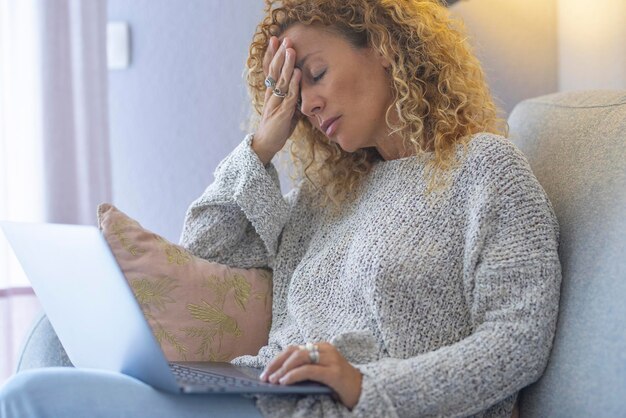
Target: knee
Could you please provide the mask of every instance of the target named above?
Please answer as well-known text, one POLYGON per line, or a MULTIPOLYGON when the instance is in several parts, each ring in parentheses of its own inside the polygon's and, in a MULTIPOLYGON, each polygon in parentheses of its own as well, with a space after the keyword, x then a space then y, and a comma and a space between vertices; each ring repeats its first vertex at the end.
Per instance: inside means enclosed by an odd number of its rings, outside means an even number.
POLYGON ((28 384, 28 379, 22 376, 28 372, 20 373, 14 376, 6 382, 4 386, 0 388, 0 417, 3 418, 15 417, 20 416, 21 411, 19 405, 25 404, 24 396, 29 392, 27 388, 28 384))
POLYGON ((28 370, 17 374, 8 380, 0 389, 0 418, 36 416, 36 411, 42 410, 46 401, 44 394, 46 394, 50 387, 55 385, 51 383, 51 374, 43 372, 43 370, 28 370))

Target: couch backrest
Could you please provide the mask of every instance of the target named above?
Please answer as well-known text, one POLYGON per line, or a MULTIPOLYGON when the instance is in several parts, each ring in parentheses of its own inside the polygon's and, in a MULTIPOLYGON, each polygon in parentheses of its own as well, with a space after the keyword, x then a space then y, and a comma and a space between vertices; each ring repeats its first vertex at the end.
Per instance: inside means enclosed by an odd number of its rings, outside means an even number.
POLYGON ((524 101, 517 105, 509 119, 511 139, 527 156, 534 172, 550 198, 560 225, 561 236, 559 253, 562 266, 563 277, 558 324, 553 350, 545 373, 539 381, 522 392, 520 403, 520 417, 611 417, 626 416, 626 91, 586 91, 554 94, 524 101))

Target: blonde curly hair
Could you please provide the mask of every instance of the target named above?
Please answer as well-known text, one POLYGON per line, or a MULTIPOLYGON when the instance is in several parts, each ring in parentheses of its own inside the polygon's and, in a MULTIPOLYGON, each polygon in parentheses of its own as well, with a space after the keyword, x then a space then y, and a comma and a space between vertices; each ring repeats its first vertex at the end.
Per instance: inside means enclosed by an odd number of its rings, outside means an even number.
MULTIPOLYGON (((428 192, 439 190, 447 184, 446 172, 456 165, 455 146, 460 143, 466 148, 472 135, 479 132, 490 132, 507 136, 507 123, 498 116, 498 110, 487 86, 482 68, 467 42, 462 22, 452 19, 442 1, 434 0, 266 0, 265 16, 257 28, 250 47, 247 63, 247 81, 254 109, 260 115, 263 107, 266 88, 264 82, 263 58, 271 36, 279 36, 293 24, 320 25, 342 36, 355 47, 364 48, 371 47, 391 63, 389 70, 393 100, 386 113, 386 121, 391 132, 401 133, 406 145, 418 155, 428 153, 434 157, 428 160, 426 172, 429 177, 428 192), (397 115, 391 123, 390 113, 395 111, 397 115)), ((298 124, 290 140, 289 149, 298 177, 321 192, 320 206, 338 206, 357 195, 358 187, 380 156, 374 148, 364 148, 351 153, 345 152, 335 143, 330 141, 304 117, 298 124)), ((253 129, 259 121, 257 116, 250 121, 253 129)))

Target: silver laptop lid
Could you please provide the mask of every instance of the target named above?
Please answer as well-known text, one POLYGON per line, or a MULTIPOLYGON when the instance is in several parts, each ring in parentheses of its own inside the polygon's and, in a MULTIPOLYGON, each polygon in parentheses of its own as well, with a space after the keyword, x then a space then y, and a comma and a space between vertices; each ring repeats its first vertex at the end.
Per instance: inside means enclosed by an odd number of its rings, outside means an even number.
POLYGON ((52 325, 63 344, 72 363, 78 367, 110 370, 132 376, 153 386, 171 392, 179 392, 179 387, 157 342, 154 337, 132 292, 100 231, 94 226, 0 222, 5 234, 33 287, 52 325))

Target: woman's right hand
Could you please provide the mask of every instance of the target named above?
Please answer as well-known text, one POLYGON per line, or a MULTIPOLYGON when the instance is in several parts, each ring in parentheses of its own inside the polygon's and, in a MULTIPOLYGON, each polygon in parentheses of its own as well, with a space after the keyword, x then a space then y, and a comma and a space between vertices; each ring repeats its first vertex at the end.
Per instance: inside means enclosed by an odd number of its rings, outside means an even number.
POLYGON ((277 37, 271 36, 263 64, 265 75, 273 78, 276 82, 276 87, 287 94, 284 98, 273 94, 273 89, 267 88, 264 101, 264 105, 260 122, 252 143, 252 147, 262 161, 264 165, 268 164, 276 153, 282 149, 302 115, 297 108, 297 103, 300 93, 301 70, 295 67, 296 53, 288 37, 280 45, 277 37))

